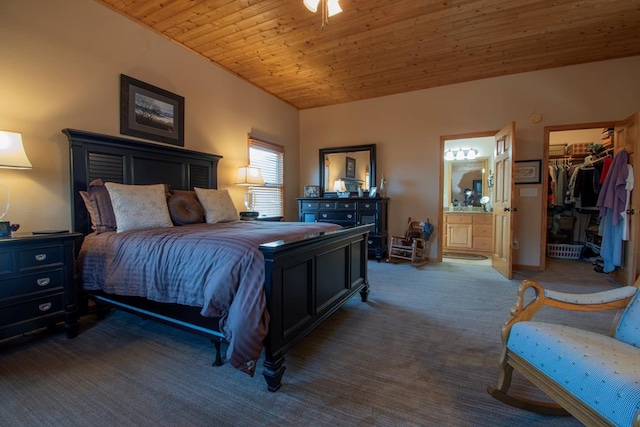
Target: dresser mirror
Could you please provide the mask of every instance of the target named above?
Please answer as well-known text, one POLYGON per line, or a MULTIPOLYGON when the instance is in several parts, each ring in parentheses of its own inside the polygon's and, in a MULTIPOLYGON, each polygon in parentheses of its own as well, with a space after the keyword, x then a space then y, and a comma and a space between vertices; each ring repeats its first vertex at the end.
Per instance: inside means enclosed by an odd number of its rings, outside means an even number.
POLYGON ((325 148, 319 150, 319 181, 321 189, 321 197, 335 197, 339 195, 361 195, 367 198, 370 187, 376 187, 376 144, 343 147, 325 148))

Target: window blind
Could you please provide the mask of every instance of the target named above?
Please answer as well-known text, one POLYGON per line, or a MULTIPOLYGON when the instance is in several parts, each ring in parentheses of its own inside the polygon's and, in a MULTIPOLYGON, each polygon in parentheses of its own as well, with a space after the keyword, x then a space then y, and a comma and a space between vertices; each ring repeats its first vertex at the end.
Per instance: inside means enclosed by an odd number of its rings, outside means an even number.
POLYGON ((265 182, 264 186, 256 186, 252 187, 256 200, 254 209, 262 215, 277 216, 282 216, 284 211, 283 202, 284 158, 284 147, 275 144, 249 137, 249 162, 251 166, 260 168, 265 182))

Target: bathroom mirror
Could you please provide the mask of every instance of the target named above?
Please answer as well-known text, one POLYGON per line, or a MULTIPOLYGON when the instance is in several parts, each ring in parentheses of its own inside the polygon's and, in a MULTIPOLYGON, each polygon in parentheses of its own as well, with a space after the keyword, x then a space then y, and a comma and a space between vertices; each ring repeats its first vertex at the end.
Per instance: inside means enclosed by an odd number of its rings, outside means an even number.
POLYGON ((488 168, 488 158, 478 158, 471 160, 459 160, 447 161, 446 169, 449 180, 445 180, 451 189, 448 193, 449 199, 445 201, 445 206, 465 206, 469 205, 476 206, 481 206, 480 199, 484 196, 489 196, 487 184, 488 168), (473 192, 471 200, 469 197, 464 190, 470 190, 473 192))
POLYGON ((319 149, 319 180, 322 197, 336 197, 337 184, 352 195, 358 195, 360 190, 365 198, 370 188, 376 185, 376 144, 326 148, 319 149))

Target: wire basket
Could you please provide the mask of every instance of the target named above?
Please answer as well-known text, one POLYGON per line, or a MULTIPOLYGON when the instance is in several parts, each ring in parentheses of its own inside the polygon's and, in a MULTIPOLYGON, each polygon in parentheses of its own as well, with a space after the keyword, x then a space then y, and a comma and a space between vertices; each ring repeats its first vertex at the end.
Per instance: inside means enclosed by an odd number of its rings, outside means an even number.
POLYGON ((579 260, 584 245, 560 244, 547 244, 547 256, 553 258, 572 259, 579 260))

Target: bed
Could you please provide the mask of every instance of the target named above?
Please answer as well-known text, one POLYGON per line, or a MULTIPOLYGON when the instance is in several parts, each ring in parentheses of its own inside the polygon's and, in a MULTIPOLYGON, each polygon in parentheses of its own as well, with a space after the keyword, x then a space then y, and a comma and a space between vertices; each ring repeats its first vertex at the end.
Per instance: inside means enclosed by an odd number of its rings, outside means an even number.
POLYGON ((172 191, 193 190, 214 192, 217 187, 217 168, 220 156, 174 147, 72 129, 64 129, 70 148, 72 215, 73 230, 86 235, 78 256, 78 277, 83 294, 98 305, 119 308, 211 338, 216 345, 215 365, 221 365, 220 341, 228 342, 227 355, 232 365, 251 375, 255 369, 253 352, 264 353, 263 374, 269 391, 279 390, 285 369, 283 354, 357 293, 366 303, 369 292, 367 273, 367 238, 371 226, 340 228, 319 224, 236 221, 213 224, 190 224, 172 227, 114 232, 96 233, 82 195, 98 180, 110 183, 112 189, 163 185, 172 191), (159 258, 149 261, 137 259, 135 253, 160 252, 159 258), (241 253, 235 262, 214 262, 219 251, 226 261, 231 253, 241 253), (161 294, 158 289, 163 282, 175 284, 178 289, 161 294), (231 286, 222 297, 211 292, 227 283, 231 286), (160 274, 144 263, 160 265, 160 274), (125 241, 133 247, 124 251, 125 241), (232 266, 229 271, 222 270, 223 265, 232 266), (110 264, 116 257, 121 264, 110 264), (201 272, 194 268, 206 265, 201 272), (194 283, 203 284, 199 291, 194 283), (198 262, 187 263, 189 258, 198 262))

